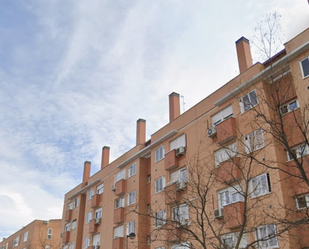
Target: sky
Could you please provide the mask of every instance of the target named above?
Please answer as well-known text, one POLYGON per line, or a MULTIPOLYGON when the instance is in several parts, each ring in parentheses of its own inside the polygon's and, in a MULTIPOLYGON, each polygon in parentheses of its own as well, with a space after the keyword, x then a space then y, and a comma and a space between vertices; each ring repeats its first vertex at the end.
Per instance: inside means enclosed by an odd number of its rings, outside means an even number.
MULTIPOLYGON (((220 0, 213 1, 201 0, 63 0, 2 0, 0 10, 0 241, 36 219, 48 220, 62 218, 64 194, 81 183, 84 161, 92 161, 92 175, 100 169, 102 146, 110 146, 110 161, 114 160, 136 144, 136 122, 140 117, 146 120, 146 135, 147 139, 161 127, 168 123, 168 95, 174 91, 181 95, 181 112, 187 110, 233 78, 239 73, 235 45, 235 41, 244 36, 250 39, 254 37, 254 28, 269 13, 277 12, 281 17, 283 42, 288 41, 309 26, 309 6, 307 0, 262 0, 258 1, 236 0, 232 1, 220 0)), ((257 62, 257 55, 252 47, 253 60, 257 62)))

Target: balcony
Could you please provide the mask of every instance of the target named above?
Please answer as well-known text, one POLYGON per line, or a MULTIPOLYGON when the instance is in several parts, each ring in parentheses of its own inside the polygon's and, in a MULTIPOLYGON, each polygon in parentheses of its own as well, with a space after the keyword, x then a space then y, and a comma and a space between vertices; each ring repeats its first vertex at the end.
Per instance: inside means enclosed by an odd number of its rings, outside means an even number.
POLYGON ((223 209, 224 215, 224 219, 225 227, 228 229, 233 229, 238 227, 242 225, 244 218, 244 202, 238 202, 225 206, 223 209))
POLYGON ((113 240, 113 244, 112 249, 123 249, 124 247, 124 238, 122 237, 118 237, 120 238, 117 238, 113 240))
POLYGON ((176 222, 170 222, 165 225, 166 237, 167 241, 173 242, 180 241, 181 241, 182 229, 179 227, 178 227, 176 222))
POLYGON ((99 204, 101 199, 102 194, 94 194, 96 195, 92 196, 91 203, 91 208, 96 208, 100 206, 99 204))
POLYGON ((121 208, 115 209, 114 214, 114 223, 116 224, 125 222, 124 221, 124 209, 122 206, 121 208))
POLYGON ((241 178, 241 169, 239 168, 240 166, 240 159, 239 157, 235 157, 223 162, 222 162, 216 171, 216 180, 219 182, 226 183, 230 183, 236 181, 236 180, 241 178))
POLYGON ((165 160, 164 158, 165 164, 165 170, 171 170, 178 167, 179 166, 178 157, 176 157, 176 150, 171 150, 171 151, 165 154, 165 160))
POLYGON ((237 132, 235 118, 231 117, 216 125, 217 135, 217 141, 219 144, 223 144, 237 137, 237 132))
POLYGON ((127 180, 123 179, 119 181, 118 181, 115 186, 115 194, 118 196, 125 194, 125 185, 126 181, 127 180))
POLYGON ((97 232, 98 224, 99 226, 101 222, 101 218, 94 218, 96 219, 92 219, 89 223, 89 233, 93 234, 97 232))
POLYGON ((67 243, 69 242, 70 236, 70 231, 65 231, 64 233, 63 231, 62 238, 62 243, 66 244, 67 243))
POLYGON ((164 194, 165 192, 165 203, 166 205, 173 204, 178 202, 180 198, 179 193, 179 191, 177 191, 177 184, 175 183, 173 183, 165 187, 164 194))
POLYGON ((74 210, 70 209, 68 210, 66 210, 65 213, 65 221, 67 222, 71 221, 72 217, 72 211, 74 210))

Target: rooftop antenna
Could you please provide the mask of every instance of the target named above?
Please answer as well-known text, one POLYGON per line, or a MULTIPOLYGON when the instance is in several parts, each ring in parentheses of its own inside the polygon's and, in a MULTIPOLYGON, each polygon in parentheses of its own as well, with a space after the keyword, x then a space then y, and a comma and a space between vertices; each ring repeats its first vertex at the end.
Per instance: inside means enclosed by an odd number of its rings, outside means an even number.
MULTIPOLYGON (((183 108, 183 112, 185 112, 185 107, 184 96, 182 94, 181 96, 183 108)), ((309 0, 308 0, 308 1, 309 1, 309 0)))

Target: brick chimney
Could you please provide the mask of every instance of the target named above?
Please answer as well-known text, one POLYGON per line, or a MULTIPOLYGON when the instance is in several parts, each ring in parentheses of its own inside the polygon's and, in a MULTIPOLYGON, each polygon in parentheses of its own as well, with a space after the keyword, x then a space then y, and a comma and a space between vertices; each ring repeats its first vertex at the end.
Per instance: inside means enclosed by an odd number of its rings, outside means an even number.
POLYGON ((177 93, 174 92, 169 95, 169 112, 170 122, 171 122, 179 116, 180 116, 180 95, 177 93))
POLYGON ((136 134, 136 145, 140 144, 144 144, 146 140, 145 141, 146 137, 146 120, 142 119, 138 119, 137 121, 136 134))
POLYGON ((247 38, 243 37, 240 38, 240 39, 235 42, 236 44, 236 46, 238 61, 240 73, 244 72, 247 69, 252 66, 252 59, 249 41, 247 38))
POLYGON ((83 182, 81 183, 87 183, 88 180, 90 176, 91 166, 91 162, 87 161, 85 161, 84 164, 83 178, 83 182))
POLYGON ((102 169, 109 165, 109 159, 110 151, 110 147, 106 146, 105 145, 102 149, 101 167, 101 169, 102 169))

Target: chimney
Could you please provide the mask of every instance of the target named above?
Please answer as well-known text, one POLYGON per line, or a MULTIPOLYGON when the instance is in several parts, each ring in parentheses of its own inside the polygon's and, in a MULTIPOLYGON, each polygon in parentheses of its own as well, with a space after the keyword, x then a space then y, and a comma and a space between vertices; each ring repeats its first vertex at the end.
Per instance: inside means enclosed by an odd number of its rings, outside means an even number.
POLYGON ((90 176, 91 164, 91 162, 87 161, 85 161, 84 164, 83 180, 82 184, 83 183, 87 183, 88 180, 90 176))
POLYGON ((252 66, 252 59, 249 41, 247 38, 243 37, 240 38, 240 39, 235 42, 236 44, 236 46, 238 61, 240 73, 244 72, 247 69, 252 66))
POLYGON ((146 140, 146 120, 142 119, 138 119, 137 121, 136 134, 136 145, 140 144, 144 144, 146 140))
POLYGON ((175 119, 180 115, 180 95, 177 93, 174 92, 169 95, 169 110, 170 122, 171 122, 175 119))
POLYGON ((101 165, 101 169, 102 169, 109 165, 109 161, 110 147, 106 146, 105 145, 102 149, 102 154, 101 165))

